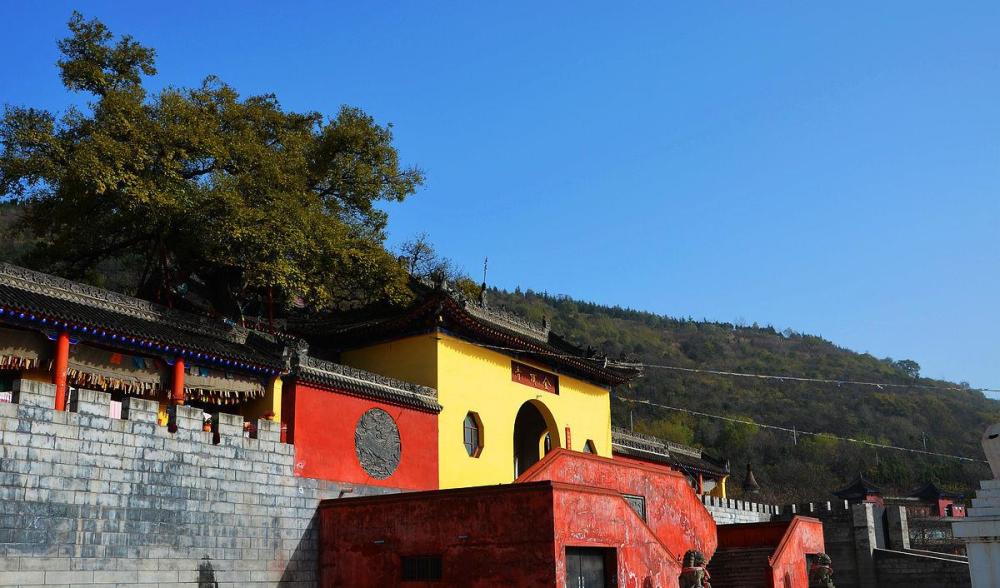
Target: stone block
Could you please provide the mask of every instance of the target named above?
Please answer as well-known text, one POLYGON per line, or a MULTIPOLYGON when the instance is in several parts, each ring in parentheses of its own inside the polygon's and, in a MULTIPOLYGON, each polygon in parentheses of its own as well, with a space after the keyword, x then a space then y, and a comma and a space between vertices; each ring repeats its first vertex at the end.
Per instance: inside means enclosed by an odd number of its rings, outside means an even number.
POLYGON ((122 418, 130 421, 150 423, 156 424, 157 420, 159 404, 153 400, 143 399, 132 397, 126 397, 123 403, 122 412, 122 418))
POLYGON ((217 425, 217 429, 220 437, 237 437, 242 436, 243 422, 243 417, 240 415, 224 413, 220 413, 216 415, 217 425))
POLYGON ((108 417, 110 413, 111 394, 93 390, 88 390, 80 389, 71 400, 69 410, 84 415, 92 415, 100 417, 108 417))
POLYGON ((24 379, 14 381, 12 386, 13 394, 16 403, 25 406, 34 406, 44 408, 54 408, 55 404, 55 385, 53 384, 24 379))
POLYGON ((37 585, 44 585, 44 571, 18 571, 16 572, 8 571, 6 572, 0 572, 0 586, 37 585))
POLYGON ((280 423, 266 419, 260 419, 257 421, 258 433, 258 439, 261 441, 272 442, 276 443, 280 441, 280 423))

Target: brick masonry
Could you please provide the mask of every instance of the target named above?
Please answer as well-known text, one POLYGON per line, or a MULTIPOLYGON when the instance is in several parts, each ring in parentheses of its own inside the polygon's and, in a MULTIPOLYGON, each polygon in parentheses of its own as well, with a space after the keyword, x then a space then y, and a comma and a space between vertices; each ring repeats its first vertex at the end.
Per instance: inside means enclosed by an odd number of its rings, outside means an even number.
POLYGON ((218 445, 202 428, 201 410, 178 406, 176 434, 156 425, 156 402, 131 398, 120 420, 108 418, 110 398, 106 393, 81 390, 72 412, 54 412, 54 385, 20 380, 15 385, 15 404, 0 404, 0 586, 59 586, 106 585, 160 587, 187 586, 315 586, 317 561, 316 506, 321 499, 391 492, 384 488, 345 486, 293 475, 293 446, 280 443, 277 423, 259 420, 257 440, 242 437, 242 416, 220 415, 218 445))
POLYGON ((879 588, 970 588, 971 580, 968 563, 956 560, 922 554, 876 549, 873 553, 879 588))
POLYGON ((713 518, 717 525, 768 522, 781 513, 781 507, 773 505, 702 495, 702 502, 713 518))

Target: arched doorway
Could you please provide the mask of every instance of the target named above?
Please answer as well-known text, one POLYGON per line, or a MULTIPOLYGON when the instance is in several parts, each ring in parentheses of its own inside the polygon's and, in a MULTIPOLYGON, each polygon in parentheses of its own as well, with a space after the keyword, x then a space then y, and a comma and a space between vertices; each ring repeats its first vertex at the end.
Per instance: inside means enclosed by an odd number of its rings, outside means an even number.
POLYGON ((536 400, 532 400, 524 403, 520 408, 515 419, 513 435, 514 465, 515 478, 519 477, 525 471, 540 460, 548 450, 560 446, 558 433, 558 429, 550 412, 544 404, 536 400))

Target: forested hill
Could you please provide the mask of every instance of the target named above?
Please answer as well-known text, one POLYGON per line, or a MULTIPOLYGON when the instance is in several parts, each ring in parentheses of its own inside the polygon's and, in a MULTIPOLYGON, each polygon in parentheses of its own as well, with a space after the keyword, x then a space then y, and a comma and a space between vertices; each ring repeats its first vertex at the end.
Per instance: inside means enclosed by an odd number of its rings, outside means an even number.
MULTIPOLYGON (((716 376, 651 368, 630 387, 617 390, 617 395, 768 424, 912 448, 922 448, 925 438, 928 451, 983 458, 979 440, 984 428, 1000 419, 1000 403, 975 390, 931 390, 915 388, 879 388, 716 376)), ((579 343, 590 344, 613 357, 623 353, 646 363, 707 369, 822 378, 962 387, 958 384, 918 377, 919 366, 911 361, 893 361, 847 350, 816 336, 762 327, 679 319, 530 292, 492 290, 489 302, 537 321, 547 316, 555 331, 579 343)), ((986 463, 973 463, 869 447, 816 436, 798 436, 796 443, 791 434, 624 402, 612 400, 613 419, 620 425, 628 424, 630 409, 636 430, 704 448, 731 461, 733 474, 729 486, 732 496, 739 496, 746 463, 749 459, 767 500, 778 502, 831 499, 830 493, 861 473, 881 486, 886 494, 904 495, 929 479, 970 496, 979 480, 989 477, 986 463)))

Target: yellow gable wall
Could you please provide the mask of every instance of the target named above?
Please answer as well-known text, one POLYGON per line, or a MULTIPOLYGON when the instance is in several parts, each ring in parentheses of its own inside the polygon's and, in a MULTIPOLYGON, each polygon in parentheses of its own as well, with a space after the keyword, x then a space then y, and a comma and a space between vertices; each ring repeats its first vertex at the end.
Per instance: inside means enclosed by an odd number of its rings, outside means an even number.
MULTIPOLYGON (((608 390, 559 373, 559 395, 511 381, 511 357, 447 335, 442 335, 439 344, 438 394, 443 409, 439 416, 439 476, 441 488, 486 485, 511 482, 514 477, 513 452, 513 432, 516 415, 523 403, 534 400, 544 404, 555 420, 556 430, 552 432, 552 447, 565 447, 565 428, 570 426, 572 449, 579 451, 588 439, 593 441, 599 455, 611 457, 611 435, 610 398, 608 390), (469 410, 478 413, 482 423, 483 448, 479 457, 469 457, 464 445, 464 419, 469 410)), ((554 373, 533 362, 518 361, 554 373)))
POLYGON ((437 334, 432 333, 396 340, 342 353, 340 358, 342 363, 389 377, 420 385, 437 388, 437 334))
MULTIPOLYGON (((565 447, 565 429, 570 426, 572 449, 580 451, 588 439, 593 441, 599 455, 611 457, 610 395, 607 389, 558 373, 560 391, 558 395, 511 381, 511 357, 446 334, 432 333, 397 340, 343 353, 340 359, 343 363, 391 377, 436 388, 439 402, 443 408, 438 418, 439 478, 441 488, 448 488, 509 483, 514 479, 513 452, 513 431, 515 418, 523 403, 534 400, 545 405, 555 421, 552 442, 553 447, 565 447), (469 457, 464 445, 464 420, 469 411, 477 412, 482 423, 483 449, 478 457, 469 457)), ((543 365, 518 359, 522 363, 553 373, 543 365)))

